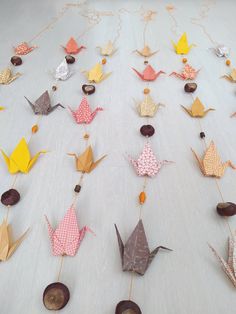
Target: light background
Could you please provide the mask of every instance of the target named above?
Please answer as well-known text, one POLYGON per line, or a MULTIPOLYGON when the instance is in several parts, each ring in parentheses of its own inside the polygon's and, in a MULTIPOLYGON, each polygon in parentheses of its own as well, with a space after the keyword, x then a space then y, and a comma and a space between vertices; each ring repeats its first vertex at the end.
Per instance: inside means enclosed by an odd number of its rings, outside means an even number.
MULTIPOLYGON (((183 92, 183 82, 166 74, 150 84, 153 98, 167 105, 151 121, 157 132, 150 142, 158 158, 172 160, 176 163, 163 168, 158 176, 149 181, 147 191, 148 198, 143 211, 143 219, 151 249, 160 244, 173 248, 173 253, 159 253, 144 277, 134 277, 133 300, 137 302, 145 314, 157 313, 166 314, 206 314, 235 313, 236 300, 235 290, 222 271, 207 245, 208 241, 225 257, 228 233, 225 221, 216 215, 215 208, 220 199, 214 179, 202 177, 190 150, 191 146, 201 155, 204 146, 198 136, 199 128, 198 121, 192 119, 182 111, 179 104, 190 105, 191 97, 183 92)), ((141 190, 142 179, 138 178, 126 158, 126 152, 136 157, 143 149, 144 139, 139 133, 139 128, 145 121, 138 116, 134 108, 133 98, 141 101, 145 84, 136 77, 131 68, 143 69, 143 59, 131 51, 143 46, 142 35, 144 25, 139 14, 123 13, 121 35, 117 42, 118 52, 107 62, 106 71, 112 71, 110 78, 98 85, 96 93, 88 99, 92 106, 104 106, 104 112, 99 112, 89 129, 96 158, 107 152, 108 156, 91 175, 86 175, 77 208, 80 226, 87 225, 95 231, 97 237, 87 234, 75 258, 65 258, 61 279, 71 290, 71 300, 61 313, 107 314, 114 313, 115 306, 119 301, 128 297, 130 274, 121 272, 120 258, 113 224, 117 223, 125 241, 137 222, 138 216, 137 196, 141 190)), ((75 171, 73 160, 67 156, 66 152, 80 152, 84 149, 83 128, 75 124, 67 110, 57 109, 54 113, 42 119, 39 132, 34 136, 29 148, 34 154, 40 149, 46 149, 51 152, 42 156, 28 175, 20 175, 16 185, 22 196, 20 203, 11 209, 9 220, 13 227, 15 238, 30 226, 28 236, 10 260, 0 265, 0 314, 40 314, 49 312, 42 305, 42 294, 45 287, 56 279, 60 259, 51 255, 44 214, 56 225, 72 202, 73 188, 80 176, 75 171)), ((0 146, 9 154, 22 136, 29 138, 31 127, 36 120, 23 96, 35 100, 44 90, 52 88, 53 80, 49 73, 61 62, 64 53, 60 45, 65 44, 70 36, 78 37, 87 26, 87 21, 79 13, 88 9, 117 13, 121 7, 134 11, 140 8, 156 10, 158 14, 147 28, 147 42, 153 50, 161 50, 149 61, 157 70, 162 69, 167 73, 181 69, 181 57, 174 53, 170 41, 178 39, 171 31, 172 21, 165 8, 167 1, 88 1, 86 5, 79 8, 72 8, 49 30, 44 33, 33 43, 40 47, 23 58, 24 64, 17 68, 24 75, 8 86, 0 86, 0 105, 6 106, 6 110, 0 113, 0 146)), ((207 107, 213 107, 217 110, 210 113, 201 121, 208 140, 214 139, 223 160, 231 159, 236 164, 236 120, 229 117, 236 109, 235 86, 219 77, 229 71, 223 61, 208 50, 211 44, 200 28, 190 23, 190 17, 198 17, 202 1, 171 1, 176 8, 175 15, 179 25, 178 35, 187 30, 190 43, 197 45, 187 57, 192 66, 201 69, 197 79, 198 89, 196 93, 207 107)), ((56 16, 64 5, 66 1, 23 1, 5 0, 0 2, 0 69, 6 67, 13 53, 12 46, 30 39, 56 16)), ((118 22, 117 15, 108 17, 103 15, 102 21, 79 41, 88 48, 78 55, 78 61, 73 65, 74 75, 67 81, 61 83, 53 101, 74 107, 78 105, 82 96, 81 85, 86 81, 80 71, 89 68, 101 59, 95 47, 115 38, 118 22)), ((208 18, 204 22, 208 31, 216 41, 231 47, 231 61, 235 65, 236 44, 235 1, 218 1, 211 7, 208 18)), ((235 202, 236 181, 234 170, 227 169, 225 176, 219 181, 225 200, 235 202)), ((1 192, 7 190, 13 181, 2 160, 0 169, 1 192)), ((1 205, 0 218, 6 216, 6 209, 1 205)), ((235 217, 230 219, 232 230, 236 223, 235 217)))

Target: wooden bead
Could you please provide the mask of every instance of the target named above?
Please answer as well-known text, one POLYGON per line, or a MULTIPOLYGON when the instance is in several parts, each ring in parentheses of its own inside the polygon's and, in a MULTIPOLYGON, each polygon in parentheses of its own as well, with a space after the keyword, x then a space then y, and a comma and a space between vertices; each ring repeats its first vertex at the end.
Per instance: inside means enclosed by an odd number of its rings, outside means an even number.
POLYGON ((187 61, 187 58, 183 58, 182 61, 183 63, 187 63, 188 59, 187 61))
POLYGON ((102 58, 102 64, 105 65, 107 61, 105 57, 103 60, 102 58))
POLYGON ((146 194, 143 190, 139 195, 139 202, 142 206, 145 202, 146 200, 146 194))
POLYGON ((85 133, 87 134, 83 134, 85 135, 83 136, 85 140, 88 140, 89 138, 89 134, 85 133))
POLYGON ((39 128, 37 124, 36 124, 32 126, 32 130, 31 128, 33 134, 37 133, 37 132, 39 128))
POLYGON ((149 94, 150 93, 150 89, 149 88, 145 88, 143 92, 145 93, 143 94, 149 94))
POLYGON ((231 62, 228 58, 226 61, 226 65, 229 66, 230 66, 231 62))

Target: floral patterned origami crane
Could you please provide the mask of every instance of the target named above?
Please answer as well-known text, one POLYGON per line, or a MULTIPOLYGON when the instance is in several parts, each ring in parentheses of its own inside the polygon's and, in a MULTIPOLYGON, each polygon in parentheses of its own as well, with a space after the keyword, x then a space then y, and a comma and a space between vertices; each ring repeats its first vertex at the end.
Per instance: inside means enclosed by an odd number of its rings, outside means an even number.
POLYGON ((25 55, 29 53, 35 49, 36 48, 38 47, 36 46, 32 46, 30 47, 27 42, 24 42, 20 44, 16 47, 14 47, 15 54, 18 55, 25 55))
POLYGON ((183 69, 181 73, 173 72, 170 74, 170 76, 173 75, 183 80, 193 80, 195 79, 197 75, 200 70, 196 70, 188 64, 186 64, 183 69))
POLYGON ((21 76, 21 74, 17 72, 14 76, 10 68, 7 68, 1 71, 0 72, 0 84, 7 85, 11 83, 16 79, 21 76))

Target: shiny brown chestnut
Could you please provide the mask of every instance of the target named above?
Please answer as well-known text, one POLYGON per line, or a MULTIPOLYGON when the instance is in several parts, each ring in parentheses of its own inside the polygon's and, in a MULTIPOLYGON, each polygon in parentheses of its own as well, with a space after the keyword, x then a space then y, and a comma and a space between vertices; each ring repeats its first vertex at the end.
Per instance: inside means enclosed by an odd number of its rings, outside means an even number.
POLYGON ((197 84, 195 83, 186 83, 184 87, 185 92, 189 93, 193 93, 197 88, 197 84))
POLYGON ((20 194, 17 190, 13 189, 9 189, 8 191, 4 192, 1 196, 1 203, 6 206, 10 206, 14 205, 18 203, 20 199, 20 194))
POLYGON ((11 61, 11 62, 14 66, 18 66, 22 64, 22 59, 18 56, 13 56, 10 61, 11 61))
POLYGON ((115 314, 124 314, 128 311, 129 311, 133 314, 142 314, 142 313, 138 305, 132 301, 128 300, 124 300, 120 302, 119 302, 116 307, 115 314))
POLYGON ((70 55, 66 55, 65 58, 67 63, 69 64, 73 64, 75 62, 75 58, 74 57, 70 55))
POLYGON ((155 131, 154 127, 151 125, 144 125, 140 128, 140 132, 143 136, 148 137, 150 137, 154 135, 155 131))
POLYGON ((49 310, 60 310, 65 307, 68 302, 70 298, 70 294, 69 290, 66 285, 60 282, 54 282, 47 286, 44 291, 43 296, 43 302, 45 307, 49 310))
POLYGON ((222 203, 218 203, 216 208, 217 212, 220 216, 232 216, 236 214, 236 204, 235 204, 231 202, 226 202, 222 203))
POLYGON ((83 85, 82 86, 82 91, 85 93, 83 94, 90 95, 94 93, 96 89, 94 85, 89 85, 85 84, 83 85))

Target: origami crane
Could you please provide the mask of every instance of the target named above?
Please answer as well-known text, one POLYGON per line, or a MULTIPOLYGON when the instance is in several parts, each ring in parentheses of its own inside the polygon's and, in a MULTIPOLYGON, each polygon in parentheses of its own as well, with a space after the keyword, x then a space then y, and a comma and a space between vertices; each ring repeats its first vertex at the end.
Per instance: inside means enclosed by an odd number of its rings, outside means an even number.
POLYGON ((223 270, 226 274, 229 279, 233 284, 236 289, 236 263, 235 259, 236 247, 236 238, 235 233, 233 236, 228 238, 228 260, 226 261, 221 257, 211 245, 209 245, 210 248, 213 252, 216 257, 219 261, 223 270))
POLYGON ((192 117, 196 117, 200 118, 205 116, 209 111, 213 111, 216 109, 210 108, 204 111, 204 106, 198 97, 194 100, 194 101, 190 109, 186 108, 183 105, 182 108, 192 117))
POLYGON ((66 53, 71 54, 78 54, 81 50, 87 48, 83 46, 81 46, 79 47, 77 43, 73 37, 71 37, 67 43, 66 46, 67 47, 63 47, 66 52, 66 53))
POLYGON ((227 57, 225 58, 229 57, 230 51, 230 49, 224 45, 218 45, 217 47, 213 48, 212 48, 215 53, 218 57, 227 57))
POLYGON ((19 246, 23 240, 27 232, 27 231, 18 239, 14 242, 13 241, 11 233, 11 228, 10 224, 8 224, 6 220, 3 220, 2 224, 0 226, 0 261, 7 261, 13 254, 19 246))
POLYGON ((36 48, 38 47, 34 46, 31 46, 31 47, 27 44, 29 43, 24 42, 20 44, 16 47, 14 47, 14 50, 17 55, 25 55, 29 53, 35 49, 36 48))
POLYGON ((140 55, 147 58, 152 56, 158 52, 158 50, 153 52, 151 51, 150 47, 146 45, 141 51, 137 50, 134 51, 136 52, 140 55))
POLYGON ((97 107, 92 113, 92 111, 89 105, 88 101, 86 97, 83 97, 83 98, 79 106, 76 111, 73 111, 69 106, 69 109, 71 112, 75 120, 78 124, 86 123, 87 124, 91 123, 98 111, 102 111, 104 109, 100 107, 97 107))
POLYGON ((98 46, 97 48, 101 49, 100 50, 100 54, 104 56, 112 56, 117 50, 116 48, 115 50, 113 43, 109 40, 107 44, 106 45, 102 47, 98 46))
POLYGON ((183 80, 193 80, 195 79, 197 75, 200 70, 196 70, 188 64, 187 63, 184 67, 184 68, 181 73, 173 72, 169 76, 174 75, 179 78, 183 80))
POLYGON ((197 161, 201 171, 204 176, 206 176, 220 178, 223 176, 225 171, 228 166, 235 170, 236 168, 232 163, 230 160, 226 162, 222 163, 220 157, 218 153, 215 145, 213 141, 211 141, 211 142, 205 153, 203 158, 201 160, 192 148, 192 151, 197 161))
POLYGON ((65 81, 66 80, 70 77, 72 73, 71 73, 68 65, 65 58, 64 59, 59 65, 56 69, 55 74, 54 76, 56 80, 61 80, 65 81))
POLYGON ((31 157, 27 142, 26 142, 25 138, 22 138, 12 153, 9 158, 2 149, 1 152, 7 165, 9 173, 14 174, 18 172, 27 173, 31 170, 32 167, 38 159, 39 155, 46 152, 45 150, 38 152, 32 159, 31 157))
POLYGON ((140 275, 144 275, 149 266, 157 253, 161 249, 172 251, 172 250, 167 248, 163 246, 159 246, 151 252, 150 251, 147 240, 142 220, 140 219, 138 223, 125 245, 124 245, 119 232, 117 226, 115 225, 118 242, 122 263, 122 267, 123 271, 128 271, 135 272, 140 275))
POLYGON ((89 82, 99 83, 100 82, 104 80, 110 76, 111 72, 104 74, 102 71, 102 65, 99 63, 98 63, 89 71, 84 71, 85 74, 89 82))
POLYGON ((96 168, 101 161, 107 156, 105 155, 99 159, 95 162, 94 163, 93 151, 91 146, 89 146, 81 155, 77 156, 77 155, 73 153, 69 153, 68 155, 73 156, 75 157, 76 165, 76 170, 81 172, 84 173, 89 173, 96 168))
POLYGON ((149 142, 147 142, 144 147, 143 151, 137 160, 135 160, 130 157, 129 158, 130 161, 134 167, 136 171, 138 176, 144 176, 146 175, 152 177, 156 175, 159 172, 163 165, 168 164, 173 162, 165 160, 161 161, 158 161, 153 152, 149 142))
POLYGON ((165 72, 162 71, 156 72, 155 71, 152 67, 151 65, 147 65, 143 72, 143 73, 138 72, 136 69, 132 68, 141 79, 145 81, 152 81, 156 79, 160 74, 164 74, 165 72))
POLYGON ((9 84, 22 75, 20 73, 16 73, 14 76, 10 68, 7 68, 3 70, 0 73, 0 84, 6 85, 9 84))
POLYGON ((190 50, 194 45, 192 44, 193 45, 188 45, 187 35, 188 34, 184 33, 183 34, 179 40, 177 44, 175 44, 172 40, 172 43, 177 54, 188 54, 188 53, 190 50))
POLYGON ((231 73, 227 75, 225 75, 222 77, 233 83, 236 83, 236 68, 232 69, 231 73))
POLYGON ((60 104, 58 104, 54 106, 51 105, 51 103, 48 91, 46 91, 33 103, 25 97, 35 114, 46 115, 47 115, 53 111, 58 107, 61 106, 59 107, 65 108, 60 104))
POLYGON ((159 107, 164 106, 164 105, 160 103, 158 104, 155 103, 150 95, 148 95, 150 94, 146 95, 144 99, 141 103, 137 104, 137 108, 138 112, 141 117, 153 117, 159 108, 159 107))
POLYGON ((63 219, 55 230, 52 228, 50 223, 47 217, 45 216, 47 222, 49 235, 51 241, 53 256, 75 256, 87 231, 94 233, 86 226, 79 230, 75 209, 72 205, 67 211, 63 219))

